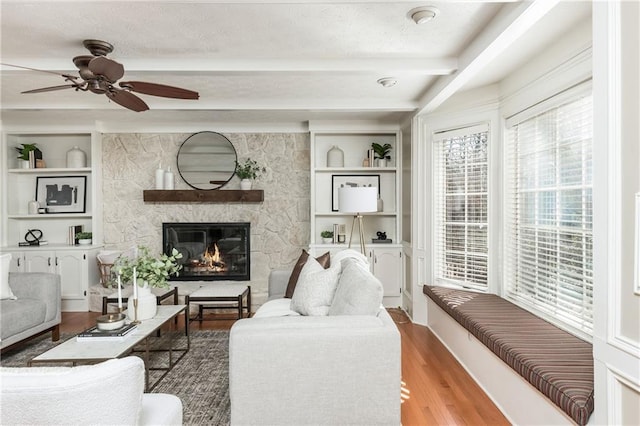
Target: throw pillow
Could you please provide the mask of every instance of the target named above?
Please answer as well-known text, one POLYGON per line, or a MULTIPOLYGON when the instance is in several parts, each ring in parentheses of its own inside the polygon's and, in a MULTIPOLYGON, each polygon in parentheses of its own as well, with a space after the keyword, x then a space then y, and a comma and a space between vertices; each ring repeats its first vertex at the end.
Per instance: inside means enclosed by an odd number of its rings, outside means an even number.
POLYGON ((353 259, 346 259, 342 261, 343 268, 334 298, 327 315, 376 315, 381 306, 383 298, 383 287, 381 283, 360 261, 353 259))
POLYGON ((9 285, 9 281, 8 277, 9 273, 10 261, 12 257, 10 253, 0 255, 0 299, 18 299, 13 293, 9 285))
POLYGON ((309 258, 302 270, 291 301, 291 310, 301 314, 310 316, 327 315, 330 306, 333 299, 341 269, 341 264, 339 263, 330 268, 326 269, 314 258, 309 258))
MULTIPOLYGON (((302 252, 296 263, 290 276, 284 298, 292 298, 297 283, 302 269, 306 263, 310 255, 303 249, 302 252)), ((315 259, 326 269, 330 266, 330 253, 326 251, 326 253, 315 259)))

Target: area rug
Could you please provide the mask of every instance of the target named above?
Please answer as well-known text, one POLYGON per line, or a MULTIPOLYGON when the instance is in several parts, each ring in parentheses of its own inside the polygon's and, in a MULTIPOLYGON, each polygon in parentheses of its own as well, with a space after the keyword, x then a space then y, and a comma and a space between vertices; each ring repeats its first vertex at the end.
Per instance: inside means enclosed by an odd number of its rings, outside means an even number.
MULTIPOLYGON (((228 384, 228 331, 210 330, 191 330, 190 350, 165 378, 154 388, 153 393, 168 393, 176 395, 183 401, 183 424, 188 425, 228 425, 230 421, 230 406, 228 384)), ((56 345, 75 336, 63 333, 59 342, 51 342, 50 335, 42 336, 29 342, 22 348, 3 354, 0 363, 4 367, 21 367, 26 366, 27 361, 56 345)), ((174 341, 174 348, 186 347, 186 337, 182 336, 174 341)), ((151 371, 151 384, 155 381, 156 375, 161 373, 151 371)), ((161 359, 152 359, 151 365, 165 361, 161 359)))

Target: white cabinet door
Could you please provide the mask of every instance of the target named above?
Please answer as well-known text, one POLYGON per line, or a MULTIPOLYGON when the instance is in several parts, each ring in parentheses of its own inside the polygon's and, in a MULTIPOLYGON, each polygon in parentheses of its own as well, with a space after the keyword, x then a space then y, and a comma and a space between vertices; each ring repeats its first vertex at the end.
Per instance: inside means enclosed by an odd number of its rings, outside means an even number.
POLYGON ((56 272, 61 276, 62 294, 62 299, 85 299, 86 295, 88 271, 87 261, 87 257, 84 252, 68 251, 56 252, 55 264, 56 272))
POLYGON ((9 272, 24 272, 25 270, 25 266, 24 253, 20 252, 11 252, 11 258, 9 266, 9 272))
POLYGON ((370 250, 370 259, 373 274, 382 282, 384 290, 384 296, 399 296, 402 284, 402 268, 401 249, 397 248, 379 248, 377 247, 370 250))
POLYGON ((51 251, 36 251, 32 252, 24 252, 24 272, 55 272, 55 253, 51 251))

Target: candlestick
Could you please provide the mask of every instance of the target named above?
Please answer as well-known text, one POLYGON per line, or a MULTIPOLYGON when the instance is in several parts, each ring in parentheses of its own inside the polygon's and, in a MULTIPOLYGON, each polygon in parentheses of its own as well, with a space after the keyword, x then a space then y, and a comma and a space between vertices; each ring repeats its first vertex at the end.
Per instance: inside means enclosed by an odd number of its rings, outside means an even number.
POLYGON ((138 324, 142 323, 138 320, 137 314, 138 308, 138 299, 136 298, 133 299, 134 313, 134 321, 131 322, 134 324, 138 324))
POLYGON ((121 280, 121 276, 120 271, 119 269, 117 276, 118 296, 118 312, 122 312, 123 305, 122 304, 122 297, 121 280))
POLYGON ((134 265, 133 270, 133 295, 134 299, 136 299, 138 298, 137 285, 137 277, 136 268, 134 265))

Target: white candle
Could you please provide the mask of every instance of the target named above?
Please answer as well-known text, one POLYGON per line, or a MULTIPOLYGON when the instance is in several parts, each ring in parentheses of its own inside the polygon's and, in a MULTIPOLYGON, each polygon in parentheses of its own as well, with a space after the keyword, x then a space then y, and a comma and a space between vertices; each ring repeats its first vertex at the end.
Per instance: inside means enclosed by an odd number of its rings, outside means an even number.
POLYGON ((117 276, 118 296, 118 303, 119 313, 122 309, 122 299, 121 280, 121 276, 120 271, 119 269, 117 276))
POLYGON ((137 299, 138 298, 137 285, 137 277, 136 268, 134 265, 133 270, 133 298, 137 299))

